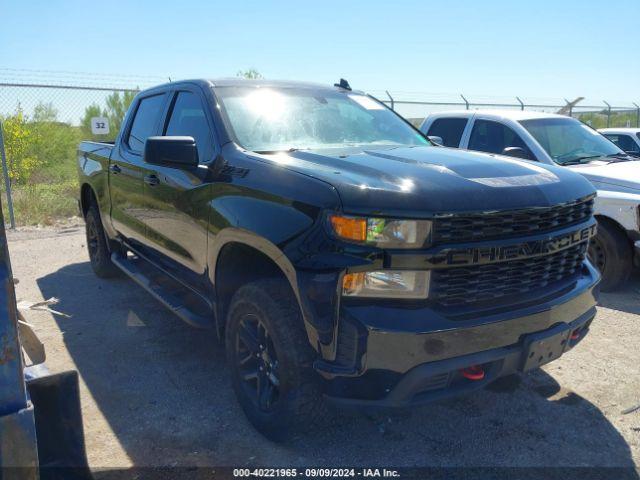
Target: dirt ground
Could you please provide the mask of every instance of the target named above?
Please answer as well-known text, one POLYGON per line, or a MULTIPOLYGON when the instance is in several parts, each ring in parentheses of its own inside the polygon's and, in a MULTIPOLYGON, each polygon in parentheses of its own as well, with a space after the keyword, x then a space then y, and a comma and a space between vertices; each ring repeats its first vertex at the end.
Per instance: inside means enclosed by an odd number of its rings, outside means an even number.
POLYGON ((212 336, 186 326, 127 278, 107 281, 94 277, 88 262, 83 225, 71 223, 62 227, 13 231, 8 234, 18 300, 61 299, 57 308, 72 318, 57 317, 45 312, 27 312, 27 317, 46 346, 51 371, 75 369, 80 373, 84 428, 89 461, 92 468, 167 465, 204 466, 482 466, 640 466, 640 409, 624 415, 624 411, 640 403, 640 276, 636 276, 622 292, 604 295, 589 336, 571 352, 537 372, 466 397, 391 415, 337 414, 330 427, 285 445, 272 444, 255 432, 244 417, 231 389, 222 348, 212 336))

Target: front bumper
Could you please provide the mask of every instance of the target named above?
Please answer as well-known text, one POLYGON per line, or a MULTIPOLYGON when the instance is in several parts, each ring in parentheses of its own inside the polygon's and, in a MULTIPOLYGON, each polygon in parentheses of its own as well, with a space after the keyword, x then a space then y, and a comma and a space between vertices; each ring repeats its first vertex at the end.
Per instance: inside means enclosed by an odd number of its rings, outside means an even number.
POLYGON ((326 395, 331 402, 346 405, 365 405, 375 407, 400 407, 421 404, 481 388, 495 379, 531 367, 523 360, 530 349, 529 341, 537 335, 571 335, 579 331, 579 338, 568 341, 554 354, 553 359, 574 346, 584 337, 595 314, 599 275, 586 261, 582 274, 572 285, 543 299, 507 308, 454 318, 448 317, 432 308, 401 309, 392 306, 374 305, 342 305, 336 359, 331 362, 320 360, 315 363, 316 370, 326 379, 326 395), (467 381, 458 371, 473 365, 482 365, 486 374, 481 381, 467 381))
MULTIPOLYGON (((425 364, 417 366, 402 376, 395 386, 383 398, 377 399, 350 398, 330 396, 326 397, 330 402, 342 406, 362 406, 380 408, 391 408, 417 406, 434 401, 467 393, 480 389, 498 378, 528 369, 526 366, 529 353, 534 353, 528 346, 526 336, 525 341, 518 344, 425 364), (480 366, 485 375, 479 380, 471 380, 463 375, 462 370, 471 366, 480 366)), ((590 311, 570 324, 561 324, 539 333, 543 338, 560 336, 567 342, 560 348, 562 355, 579 343, 587 333, 596 311, 590 311), (570 338, 575 335, 575 339, 570 338)), ((541 356, 537 367, 546 363, 541 356)))

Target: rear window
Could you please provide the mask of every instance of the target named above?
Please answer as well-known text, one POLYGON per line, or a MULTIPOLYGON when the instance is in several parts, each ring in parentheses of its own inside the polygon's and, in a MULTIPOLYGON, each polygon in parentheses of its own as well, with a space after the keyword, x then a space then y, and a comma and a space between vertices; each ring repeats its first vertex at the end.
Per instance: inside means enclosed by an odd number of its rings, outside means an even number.
POLYGON ((633 152, 635 153, 640 152, 640 147, 635 141, 632 136, 624 134, 614 134, 606 133, 605 136, 615 144, 622 150, 626 152, 633 152))
POLYGON ((439 118, 434 121, 430 127, 427 133, 428 136, 437 136, 443 138, 443 145, 449 147, 459 147, 461 138, 468 120, 464 118, 439 118))
POLYGON ((163 104, 164 94, 144 98, 141 100, 136 111, 131 128, 128 135, 127 142, 128 146, 135 152, 142 152, 146 139, 154 134, 158 119, 160 115, 163 104))

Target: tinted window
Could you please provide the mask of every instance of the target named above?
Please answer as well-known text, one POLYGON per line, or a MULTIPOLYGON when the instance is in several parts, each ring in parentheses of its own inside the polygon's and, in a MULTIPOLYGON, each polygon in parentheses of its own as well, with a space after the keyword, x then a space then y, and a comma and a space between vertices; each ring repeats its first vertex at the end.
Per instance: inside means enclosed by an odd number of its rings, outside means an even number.
POLYGON ((468 120, 463 118, 441 118, 435 120, 430 127, 427 133, 428 136, 438 136, 442 138, 444 146, 451 147, 459 147, 460 141, 464 130, 468 120))
POLYGON ((634 141, 632 137, 628 135, 618 134, 606 134, 604 135, 621 149, 626 152, 640 152, 640 146, 634 141))
POLYGON ((156 123, 160 114, 163 103, 164 95, 155 95, 157 96, 148 97, 141 100, 137 109, 128 137, 127 142, 130 148, 137 152, 142 152, 147 138, 155 133, 156 123))
POLYGON ((501 154, 506 147, 518 147, 523 148, 532 159, 533 156, 524 142, 512 129, 498 122, 483 120, 475 120, 469 143, 469 149, 498 154, 501 154))
POLYGON ((212 136, 203 106, 198 96, 190 92, 179 92, 175 102, 165 134, 168 136, 190 136, 194 138, 198 149, 199 159, 206 162, 211 152, 212 136))

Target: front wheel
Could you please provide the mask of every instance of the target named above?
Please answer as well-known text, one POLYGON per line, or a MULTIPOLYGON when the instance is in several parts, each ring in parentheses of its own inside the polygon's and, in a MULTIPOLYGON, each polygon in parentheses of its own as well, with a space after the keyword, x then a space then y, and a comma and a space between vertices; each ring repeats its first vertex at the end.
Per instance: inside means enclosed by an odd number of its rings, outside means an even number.
POLYGON ((628 241, 624 233, 618 228, 610 222, 606 220, 598 220, 598 232, 596 236, 592 238, 589 245, 588 254, 589 259, 600 272, 602 277, 600 285, 601 290, 605 292, 612 291, 622 286, 628 279, 632 269, 632 252, 628 241))
POLYGON ((229 309, 225 338, 227 359, 231 372, 233 388, 246 415, 255 428, 268 438, 278 441, 286 440, 292 434, 309 428, 324 415, 324 407, 318 376, 312 366, 315 355, 308 341, 299 308, 287 282, 279 279, 267 279, 250 283, 240 288, 234 296, 229 309))

